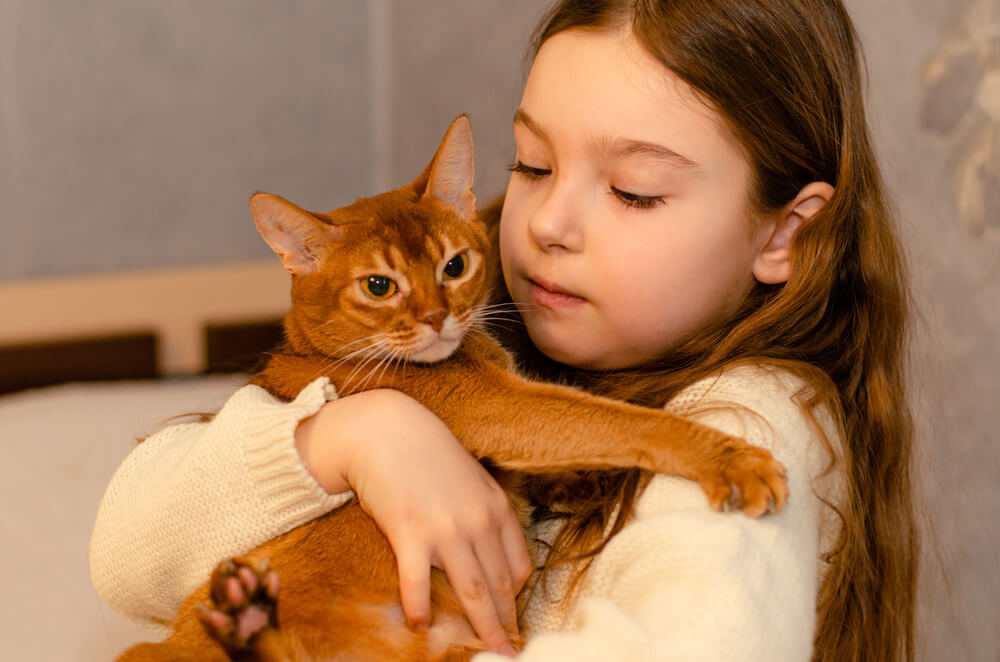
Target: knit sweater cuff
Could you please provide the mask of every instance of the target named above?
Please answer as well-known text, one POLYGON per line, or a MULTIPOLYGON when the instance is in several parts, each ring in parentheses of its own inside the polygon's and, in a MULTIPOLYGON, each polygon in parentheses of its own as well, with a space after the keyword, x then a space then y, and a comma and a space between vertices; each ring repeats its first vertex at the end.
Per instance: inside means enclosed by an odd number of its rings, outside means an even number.
POLYGON ((295 446, 295 430, 302 420, 317 413, 325 403, 336 398, 336 393, 328 378, 322 376, 311 383, 291 402, 280 401, 259 387, 247 386, 248 407, 240 408, 240 415, 244 416, 241 444, 248 475, 257 486, 264 512, 268 514, 275 534, 286 531, 311 520, 344 504, 354 496, 353 490, 330 495, 315 480, 306 468, 295 446))

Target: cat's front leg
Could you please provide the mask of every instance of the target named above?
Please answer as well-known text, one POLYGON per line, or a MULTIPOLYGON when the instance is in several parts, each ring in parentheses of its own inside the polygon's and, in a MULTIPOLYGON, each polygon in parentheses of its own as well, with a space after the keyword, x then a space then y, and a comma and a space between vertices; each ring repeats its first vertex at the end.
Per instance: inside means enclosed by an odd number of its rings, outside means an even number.
POLYGON ((378 388, 394 388, 414 398, 442 419, 470 452, 480 458, 489 458, 504 468, 533 473, 635 467, 691 479, 702 487, 715 510, 739 509, 754 517, 781 509, 788 495, 783 467, 765 450, 714 429, 663 411, 639 407, 560 386, 528 381, 503 368, 491 358, 482 360, 473 348, 434 365, 406 364, 364 375, 351 363, 276 354, 261 375, 263 386, 290 399, 315 378, 325 374, 341 395, 378 388))
POLYGON ((502 467, 532 473, 621 468, 641 468, 694 480, 703 488, 711 506, 717 510, 738 509, 753 517, 780 510, 788 497, 784 468, 767 450, 750 445, 746 441, 701 424, 658 409, 643 408, 551 384, 531 382, 483 363, 454 380, 446 393, 427 391, 418 399, 442 419, 476 457, 489 457, 502 467))

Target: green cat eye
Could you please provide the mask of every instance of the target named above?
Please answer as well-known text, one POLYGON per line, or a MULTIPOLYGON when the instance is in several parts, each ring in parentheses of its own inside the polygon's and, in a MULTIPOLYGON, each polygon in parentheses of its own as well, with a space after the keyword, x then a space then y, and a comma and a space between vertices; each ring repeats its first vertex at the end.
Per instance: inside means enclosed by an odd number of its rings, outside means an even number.
POLYGON ((388 298, 394 294, 397 290, 396 284, 392 279, 382 276, 371 276, 361 281, 362 287, 366 294, 377 300, 383 300, 388 298))
POLYGON ((455 256, 445 265, 443 273, 445 279, 455 279, 461 276, 466 271, 467 260, 464 253, 455 256))

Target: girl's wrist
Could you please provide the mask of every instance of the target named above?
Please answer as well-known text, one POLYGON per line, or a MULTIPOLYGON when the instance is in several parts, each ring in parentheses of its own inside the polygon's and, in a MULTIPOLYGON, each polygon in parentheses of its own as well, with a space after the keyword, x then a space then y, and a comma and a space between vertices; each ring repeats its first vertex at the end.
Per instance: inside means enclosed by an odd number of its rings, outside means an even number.
POLYGON ((400 393, 388 390, 372 390, 336 399, 323 405, 317 413, 301 421, 295 432, 295 445, 305 467, 318 484, 331 495, 354 488, 354 478, 363 468, 355 466, 361 454, 356 452, 360 446, 371 446, 374 431, 387 424, 386 411, 393 406, 390 401, 399 396, 405 397, 400 393))
POLYGON ((325 404, 313 415, 301 421, 295 430, 295 446, 306 469, 317 483, 328 493, 334 494, 351 489, 346 479, 346 467, 342 466, 346 461, 344 446, 350 442, 350 433, 345 433, 343 416, 350 407, 344 407, 350 398, 340 398, 325 404))

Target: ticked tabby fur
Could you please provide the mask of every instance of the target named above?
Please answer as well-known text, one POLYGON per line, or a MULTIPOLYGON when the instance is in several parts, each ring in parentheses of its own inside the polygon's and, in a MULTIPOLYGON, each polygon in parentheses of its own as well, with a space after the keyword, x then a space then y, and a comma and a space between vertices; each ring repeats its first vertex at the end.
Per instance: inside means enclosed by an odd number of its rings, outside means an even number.
MULTIPOLYGON (((286 343, 251 381, 283 399, 292 399, 317 377, 328 376, 340 395, 376 388, 395 388, 417 399, 437 415, 475 457, 491 460, 511 498, 523 501, 518 488, 524 474, 566 474, 568 481, 575 470, 635 467, 686 477, 702 485, 712 506, 720 511, 729 500, 756 517, 783 504, 787 494, 782 467, 765 451, 678 416, 594 396, 566 387, 528 381, 515 373, 508 355, 480 326, 495 271, 486 229, 477 216, 473 194, 473 143, 468 119, 462 115, 452 124, 432 162, 413 183, 328 213, 311 213, 273 195, 256 194, 249 205, 258 229, 292 275, 292 306, 285 319, 286 343)), ((219 566, 209 582, 184 601, 167 641, 133 647, 120 659, 131 661, 254 659, 278 662, 335 660, 462 660, 483 649, 442 571, 432 572, 432 627, 422 631, 409 630, 402 616, 394 555, 383 534, 355 501, 219 566)))

